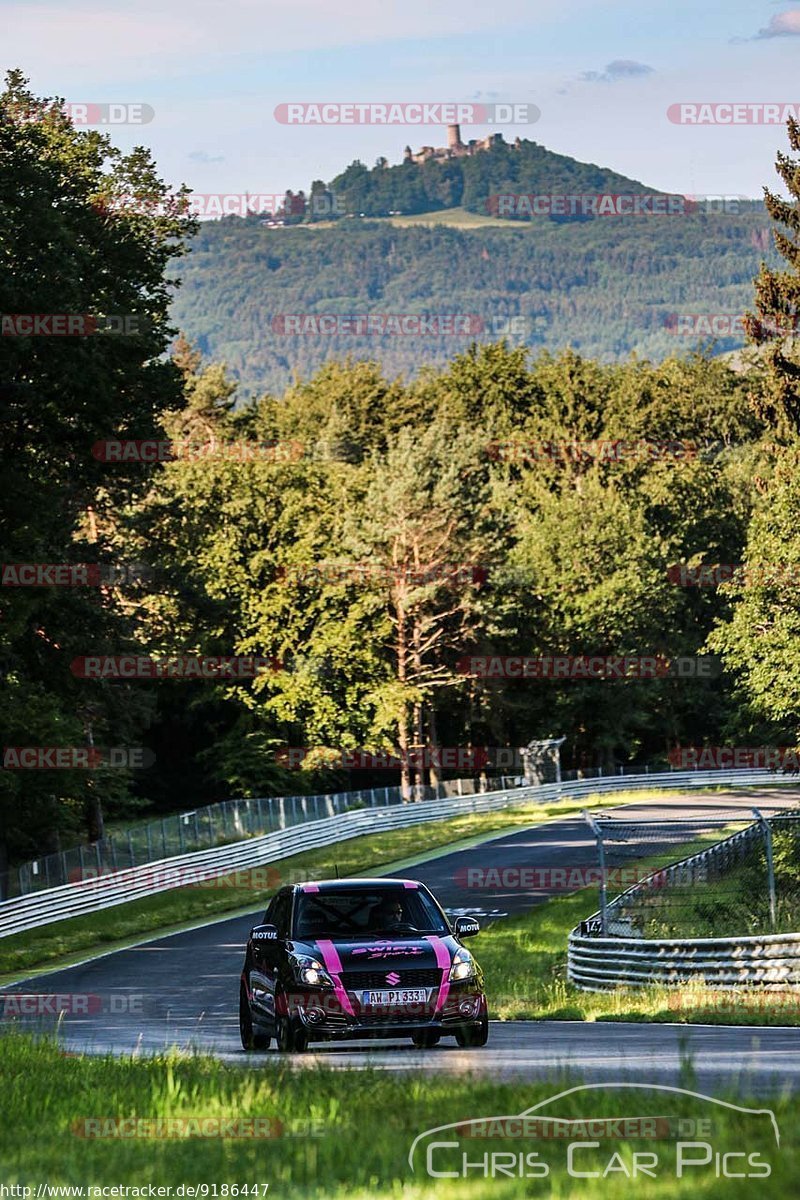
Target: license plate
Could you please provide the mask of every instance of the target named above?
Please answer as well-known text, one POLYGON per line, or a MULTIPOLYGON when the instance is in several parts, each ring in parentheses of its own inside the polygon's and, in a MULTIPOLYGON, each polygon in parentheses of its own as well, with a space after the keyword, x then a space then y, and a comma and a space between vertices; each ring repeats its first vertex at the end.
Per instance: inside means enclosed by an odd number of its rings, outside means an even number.
POLYGON ((362 992, 362 1005, 367 1006, 389 1006, 422 1003, 426 1003, 429 995, 429 988, 412 988, 390 990, 366 991, 362 992))

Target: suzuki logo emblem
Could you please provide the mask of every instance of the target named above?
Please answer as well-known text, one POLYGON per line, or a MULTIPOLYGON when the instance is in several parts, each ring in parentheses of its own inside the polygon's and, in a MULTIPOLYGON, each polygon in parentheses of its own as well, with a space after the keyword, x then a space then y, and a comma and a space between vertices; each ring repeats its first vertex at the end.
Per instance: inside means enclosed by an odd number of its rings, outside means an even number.
POLYGON ((395 972, 389 972, 386 977, 386 981, 388 984, 395 985, 400 982, 400 976, 395 972))

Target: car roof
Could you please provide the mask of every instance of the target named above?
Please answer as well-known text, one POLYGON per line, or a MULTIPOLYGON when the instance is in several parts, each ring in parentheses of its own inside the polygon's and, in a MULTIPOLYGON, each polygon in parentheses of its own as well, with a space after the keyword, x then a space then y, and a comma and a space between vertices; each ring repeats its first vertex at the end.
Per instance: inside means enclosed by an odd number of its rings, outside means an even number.
POLYGON ((336 891, 344 889, 350 890, 362 888, 366 890, 373 890, 377 887, 387 887, 404 888, 409 883, 415 888, 424 886, 417 881, 400 878, 388 878, 384 877, 370 878, 356 878, 314 881, 312 880, 294 885, 294 890, 302 892, 310 887, 323 891, 336 891))

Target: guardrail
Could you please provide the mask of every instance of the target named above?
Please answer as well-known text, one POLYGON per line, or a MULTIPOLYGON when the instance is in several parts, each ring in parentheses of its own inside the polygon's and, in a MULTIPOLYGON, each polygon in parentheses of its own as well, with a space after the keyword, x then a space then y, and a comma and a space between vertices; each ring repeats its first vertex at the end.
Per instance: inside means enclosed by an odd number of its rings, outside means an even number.
POLYGON ((684 939, 634 939, 611 937, 579 937, 574 930, 569 938, 568 961, 568 980, 584 991, 607 991, 619 986, 640 987, 651 985, 674 986, 694 982, 717 988, 750 986, 783 987, 800 983, 800 934, 684 939))
MULTIPOLYGON (((734 865, 748 844, 761 835, 759 820, 744 829, 637 882, 606 906, 605 931, 618 930, 610 936, 584 936, 579 925, 570 933, 568 943, 567 980, 584 991, 607 991, 617 987, 674 986, 693 983, 721 989, 751 986, 779 988, 800 983, 800 933, 687 938, 647 938, 637 936, 626 913, 632 902, 657 876, 662 887, 673 879, 701 878, 703 868, 710 864, 724 868, 734 865)), ((774 781, 774 774, 760 771, 761 783, 774 781)), ((601 920, 601 912, 595 912, 585 923, 601 920)))
POLYGON ((272 864, 307 850, 319 848, 366 834, 391 830, 468 813, 486 812, 531 802, 546 803, 566 799, 619 791, 775 784, 776 777, 768 771, 693 771, 547 784, 459 797, 352 811, 204 851, 164 859, 9 900, 0 904, 0 938, 70 918, 85 915, 188 884, 192 879, 222 877, 241 870, 272 864))

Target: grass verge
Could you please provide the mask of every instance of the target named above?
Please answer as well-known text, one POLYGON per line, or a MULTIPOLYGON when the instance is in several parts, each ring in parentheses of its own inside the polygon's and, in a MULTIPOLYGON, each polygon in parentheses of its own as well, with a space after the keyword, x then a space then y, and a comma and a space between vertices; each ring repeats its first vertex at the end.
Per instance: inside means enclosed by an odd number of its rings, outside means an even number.
MULTIPOLYGON (((4 1086, 0 1091, 0 1181, 33 1188, 35 1198, 38 1184, 133 1187, 171 1187, 173 1191, 205 1185, 204 1196, 293 1197, 418 1200, 482 1197, 504 1200, 531 1195, 620 1199, 633 1191, 648 1197, 752 1197, 755 1179, 768 1175, 770 1196, 795 1195, 798 1167, 796 1104, 786 1097, 752 1100, 737 1092, 715 1097, 760 1113, 741 1112, 683 1093, 618 1089, 578 1090, 544 1107, 547 1116, 580 1121, 625 1117, 644 1119, 645 1136, 620 1138, 619 1121, 599 1134, 573 1129, 552 1137, 553 1123, 526 1126, 524 1136, 476 1139, 450 1131, 420 1143, 409 1165, 411 1145, 422 1132, 455 1122, 518 1114, 580 1081, 560 1075, 545 1081, 500 1083, 475 1075, 458 1084, 451 1076, 430 1072, 398 1075, 375 1071, 295 1070, 282 1061, 247 1073, 205 1057, 141 1059, 63 1056, 54 1043, 9 1033, 2 1041, 4 1086), (264 1121, 260 1127, 283 1136, 234 1138, 213 1136, 219 1120, 264 1121), (140 1122, 190 1120, 193 1136, 155 1135, 159 1127, 140 1122), (435 1141, 456 1142, 455 1147, 430 1149, 432 1170, 456 1172, 457 1178, 432 1177, 426 1170, 426 1149, 435 1141), (648 1174, 631 1180, 635 1154, 647 1154, 648 1174), (700 1120, 710 1124, 699 1141, 685 1133, 700 1120), (571 1172, 568 1166, 569 1142, 589 1142, 575 1151, 571 1172), (739 1153, 728 1161, 722 1178, 718 1154, 739 1153), (677 1177, 679 1156, 696 1162, 677 1177), (502 1171, 483 1156, 502 1152, 502 1171), (781 1135, 778 1148, 773 1123, 765 1109, 772 1109, 781 1135), (126 1136, 109 1135, 121 1119, 126 1136), (681 1138, 692 1142, 694 1149, 681 1148, 681 1138), (464 1172, 462 1154, 472 1166, 464 1172)), ((683 1086, 693 1088, 691 1064, 684 1071, 683 1086)))

